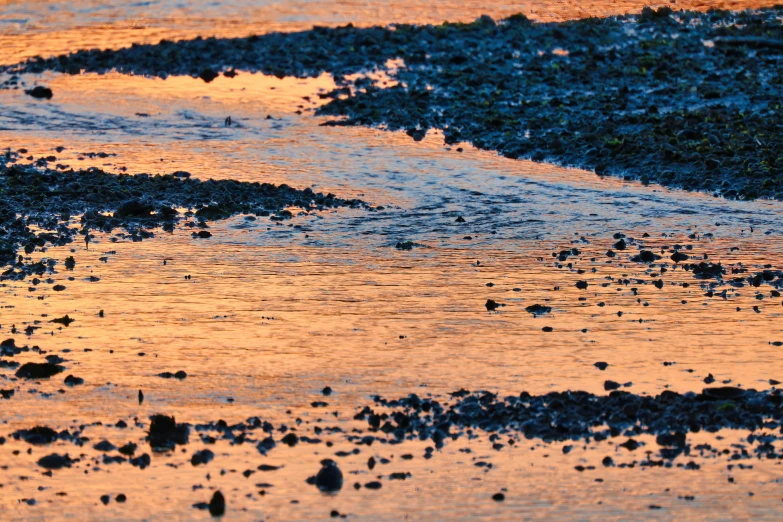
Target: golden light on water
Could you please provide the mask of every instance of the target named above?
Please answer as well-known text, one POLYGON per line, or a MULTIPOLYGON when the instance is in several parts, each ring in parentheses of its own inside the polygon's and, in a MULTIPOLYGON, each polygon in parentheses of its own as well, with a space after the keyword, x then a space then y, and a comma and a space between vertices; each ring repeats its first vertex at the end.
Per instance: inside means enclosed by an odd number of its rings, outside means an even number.
MULTIPOLYGON (((640 184, 541 163, 509 160, 459 144, 444 147, 441 133, 431 131, 422 142, 378 129, 320 127, 318 95, 336 88, 330 74, 311 79, 277 78, 240 71, 236 78, 219 77, 209 84, 190 77, 147 78, 113 73, 30 77, 56 91, 51 102, 38 102, 18 91, 0 91, 0 143, 35 159, 51 155, 66 168, 99 167, 114 173, 169 173, 183 169, 198 178, 267 182, 361 198, 382 210, 344 209, 302 213, 284 222, 244 215, 209 224, 210 239, 194 239, 186 226, 136 243, 116 233, 96 235, 88 250, 82 242, 32 253, 33 259, 75 257, 73 271, 59 264, 52 281, 5 281, 0 288, 0 333, 47 352, 16 355, 20 363, 55 354, 86 384, 67 388, 59 378, 23 385, 3 368, 0 388, 16 390, 12 400, 1 400, 0 501, 4 520, 209 519, 208 513, 192 508, 219 487, 228 498, 231 520, 306 520, 330 518, 330 510, 367 520, 660 519, 652 504, 676 519, 776 519, 779 507, 778 461, 753 461, 753 468, 728 468, 724 459, 702 459, 700 472, 677 468, 604 468, 600 461, 609 454, 620 464, 640 460, 656 447, 653 436, 636 437, 647 445, 634 454, 609 443, 573 441, 570 453, 560 444, 527 439, 498 453, 485 439, 451 441, 430 460, 423 456, 430 441, 356 446, 343 435, 367 426, 352 416, 374 396, 444 395, 461 388, 509 394, 580 390, 603 395, 605 379, 628 385, 623 390, 642 395, 702 390, 710 373, 718 383, 766 390, 783 377, 780 355, 782 299, 770 287, 721 285, 711 297, 709 281, 696 279, 669 259, 675 245, 694 258, 752 272, 779 265, 783 204, 768 201, 738 202, 640 184), (139 440, 152 413, 175 415, 180 422, 242 421, 253 415, 311 436, 315 427, 339 427, 318 433, 325 444, 282 445, 263 457, 253 443, 208 442, 193 430, 189 446, 154 455, 149 469, 105 462, 92 446, 105 438, 117 446, 139 440), (12 439, 11 432, 41 424, 85 434, 83 447, 62 440, 41 448, 12 439), (339 459, 347 484, 338 495, 325 495, 306 483, 324 457, 339 459), (606 255, 619 231, 661 257, 652 266, 606 255), (43 476, 34 462, 52 451, 82 458, 74 467, 43 476), (217 455, 206 467, 191 465, 191 453, 207 447, 217 455), (129 502, 102 504, 100 495, 126 493, 129 502), (352 488, 381 476, 385 485, 378 491, 352 488), (524 308, 544 303, 552 312, 536 317, 524 308), (551 254, 573 248, 581 251, 563 263, 551 254), (159 373, 187 371, 186 380, 160 378, 159 373), (503 505, 488 500, 504 487, 508 495, 503 505), (76 320, 67 328, 50 320, 66 315, 76 320), (413 474, 408 480, 386 480, 393 472, 413 474), (488 298, 504 305, 492 313, 484 306, 488 298), (369 456, 390 462, 368 470, 369 456), (276 471, 259 471, 260 463, 284 466, 276 471), (403 240, 417 243, 410 251, 396 248, 403 240)), ((469 21, 484 13, 497 19, 520 11, 545 22, 638 11, 645 2, 428 2, 241 2, 211 6, 110 7, 88 2, 1 2, 0 64, 87 48, 211 35, 229 37, 352 23, 469 21)), ((747 443, 746 431, 689 434, 689 444, 709 443, 720 449, 747 443)), ((759 2, 678 2, 676 8, 755 7, 759 2)))

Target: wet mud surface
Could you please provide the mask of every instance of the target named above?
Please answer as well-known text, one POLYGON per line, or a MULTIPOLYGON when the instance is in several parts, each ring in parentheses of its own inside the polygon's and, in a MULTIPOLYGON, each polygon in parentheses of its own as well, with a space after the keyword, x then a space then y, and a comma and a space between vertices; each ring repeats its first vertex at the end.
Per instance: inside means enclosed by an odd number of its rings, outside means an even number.
POLYGON ((37 73, 49 70, 73 74, 113 71, 153 76, 190 75, 211 82, 222 73, 233 77, 235 70, 258 71, 277 76, 317 76, 326 71, 338 78, 382 67, 390 60, 403 60, 405 66, 394 69, 395 86, 385 86, 362 76, 325 95, 332 98, 318 113, 348 117, 332 125, 381 125, 392 130, 405 130, 414 140, 421 140, 431 128, 443 130, 446 143, 468 142, 482 149, 496 150, 507 157, 548 161, 690 190, 702 190, 737 199, 780 198, 779 174, 783 151, 780 139, 783 33, 779 7, 743 12, 676 12, 664 7, 637 15, 605 19, 592 18, 561 23, 535 23, 520 15, 497 22, 486 16, 471 24, 399 25, 388 28, 324 28, 295 33, 277 33, 234 39, 203 39, 134 46, 128 49, 83 51, 48 59, 34 59, 6 71, 37 73))
POLYGON ((598 519, 725 518, 779 519, 780 501, 783 272, 776 170, 779 166, 780 8, 748 13, 646 11, 637 16, 543 24, 519 16, 505 21, 385 28, 321 28, 298 33, 140 45, 117 51, 88 51, 28 62, 0 96, 10 110, 0 116, 0 137, 9 147, 0 160, 4 269, 0 289, 0 505, 11 519, 421 520, 598 519), (551 163, 592 167, 607 177, 551 163), (708 192, 670 190, 650 182, 708 192))
POLYGON ((19 265, 19 271, 11 269, 3 273, 2 279, 21 277, 32 272, 42 275, 55 264, 25 266, 23 256, 16 260, 16 252, 21 246, 28 255, 39 249, 45 251, 47 246, 69 244, 81 235, 89 247, 91 229, 109 232, 116 228, 124 228, 132 240, 137 241, 154 236, 154 228, 170 231, 184 218, 193 218, 186 224, 194 229, 193 236, 203 239, 211 238, 207 222, 244 212, 251 219, 265 217, 273 221, 284 221, 294 216, 288 206, 311 212, 341 206, 362 206, 359 200, 346 201, 329 194, 314 193, 310 188, 300 191, 287 186, 220 180, 203 181, 192 179, 189 172, 179 171, 163 176, 111 174, 97 168, 76 170, 59 163, 53 168, 48 168, 58 160, 55 156, 39 158, 32 164, 17 164, 19 155, 28 152, 22 148, 15 154, 7 153, 0 165, 0 190, 2 194, 2 220, 3 236, 0 240, 0 263, 19 265), (71 226, 71 216, 80 216, 80 228, 71 226))
MULTIPOLYGON (((3 405, 21 413, 1 434, 11 469, 30 478, 3 482, 28 511, 50 507, 86 510, 86 517, 211 516, 223 507, 230 516, 283 518, 377 517, 378 509, 400 495, 418 499, 422 492, 480 479, 468 505, 475 516, 505 518, 518 511, 566 517, 578 512, 530 503, 543 493, 532 484, 558 469, 560 483, 590 484, 590 495, 604 495, 608 518, 666 510, 712 509, 731 498, 754 496, 760 507, 777 495, 775 483, 761 477, 777 468, 780 430, 779 359, 780 273, 776 267, 748 261, 764 254, 747 249, 765 234, 757 230, 727 240, 709 232, 646 237, 644 232, 591 235, 544 251, 527 244, 501 260, 495 253, 473 249, 454 255, 423 236, 411 250, 371 243, 376 255, 366 260, 373 268, 346 267, 344 279, 387 277, 370 286, 334 286, 300 269, 253 281, 292 255, 307 256, 302 248, 268 239, 256 246, 240 239, 235 253, 225 245, 201 252, 202 259, 187 261, 194 242, 181 224, 171 233, 138 244, 97 232, 90 250, 76 251, 69 290, 38 293, 45 301, 11 298, 14 337, 2 343, 3 405), (133 302, 146 286, 176 281, 197 287, 133 302), (111 244, 108 267, 91 287, 79 282, 111 244), (627 481, 656 493, 626 498, 614 488, 627 481), (723 357, 718 343, 743 345, 750 359, 723 357), (179 484, 152 494, 134 486, 152 480, 179 484), (411 274, 398 266, 412 261, 419 260, 414 293, 408 294, 411 274), (445 274, 442 285, 432 283, 429 270, 452 270, 463 263, 466 270, 445 274), (251 296, 263 287, 265 306, 247 311, 251 296), (688 317, 693 316, 712 336, 688 328, 688 317), (111 290, 127 279, 138 280, 138 289, 111 290), (301 326, 310 332, 307 349, 297 341, 301 326), (476 384, 488 386, 491 392, 454 391, 476 384), (407 310, 422 314, 423 322, 404 319, 407 310), (400 287, 400 295, 377 293, 383 287, 400 287), (331 315, 320 325, 311 309, 331 315), (484 304, 488 297, 500 306, 491 311, 484 304), (341 327, 349 308, 357 316, 341 327), (317 296, 304 301, 308 287, 317 296), (456 284, 464 292, 444 292, 456 284)), ((239 216, 211 224, 216 240, 236 242, 245 219, 239 216)), ((345 209, 364 222, 389 218, 363 209, 345 209)), ((394 521, 416 513, 403 508, 380 517, 394 521)), ((569 495, 571 509, 583 509, 589 499, 569 495)), ((320 260, 319 270, 337 274, 335 261, 320 260)), ((457 226, 469 225, 474 216, 448 218, 457 226)), ((28 281, 18 281, 9 291, 22 292, 28 281)), ((54 246, 45 255, 62 257, 54 246)))

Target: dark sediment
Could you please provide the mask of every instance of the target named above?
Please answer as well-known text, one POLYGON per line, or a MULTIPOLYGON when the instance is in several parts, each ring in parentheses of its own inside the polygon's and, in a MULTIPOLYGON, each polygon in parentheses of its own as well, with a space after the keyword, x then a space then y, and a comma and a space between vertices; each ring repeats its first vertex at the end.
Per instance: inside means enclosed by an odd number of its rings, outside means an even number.
POLYGON ((482 149, 495 150, 507 157, 549 161, 691 190, 713 191, 729 198, 750 199, 760 197, 783 198, 783 142, 781 138, 783 79, 783 28, 779 21, 783 7, 777 6, 756 11, 734 12, 712 10, 707 13, 645 9, 640 15, 535 24, 520 14, 497 23, 485 16, 470 24, 398 25, 387 28, 317 28, 303 32, 228 39, 211 38, 143 45, 114 51, 87 50, 48 59, 37 58, 4 70, 21 74, 52 70, 68 73, 116 71, 154 76, 189 75, 210 81, 222 70, 239 69, 275 75, 305 77, 331 71, 341 85, 319 113, 347 117, 340 125, 383 125, 390 130, 403 130, 418 141, 431 129, 443 129, 447 143, 469 142, 482 149), (385 66, 388 59, 401 58, 406 65, 391 74, 400 84, 387 88, 366 77, 349 82, 343 76, 385 66))
POLYGON ((438 447, 446 440, 470 434, 475 429, 498 434, 518 434, 530 439, 540 439, 546 442, 591 439, 598 441, 620 436, 683 434, 702 431, 715 432, 724 429, 770 430, 767 435, 755 437, 760 441, 778 440, 783 416, 783 390, 762 391, 727 387, 705 389, 700 393, 680 394, 667 390, 652 398, 615 390, 604 396, 578 391, 553 392, 537 397, 524 392, 516 396, 499 397, 494 393, 460 391, 452 394, 453 399, 442 403, 436 399, 419 397, 413 394, 398 400, 374 399, 380 411, 365 406, 354 418, 358 420, 366 420, 372 430, 386 433, 398 440, 432 439, 438 447))
POLYGON ((0 275, 1 279, 20 279, 32 274, 41 275, 52 272, 56 263, 53 259, 27 265, 17 258, 17 251, 22 247, 27 254, 48 245, 66 245, 80 235, 87 238, 91 229, 108 233, 117 228, 128 230, 130 239, 139 240, 153 236, 152 229, 159 227, 170 232, 182 218, 191 217, 199 223, 226 218, 239 213, 273 217, 287 207, 298 207, 311 212, 341 206, 361 206, 361 201, 340 199, 331 194, 316 193, 309 189, 297 190, 285 185, 212 180, 204 181, 176 175, 113 175, 96 168, 63 171, 46 167, 45 161, 39 165, 20 165, 15 154, 0 155, 0 191, 3 197, 0 203, 0 263, 13 265, 0 275), (69 226, 70 216, 81 215, 81 231, 69 226), (185 214, 180 213, 177 208, 193 209, 185 214))

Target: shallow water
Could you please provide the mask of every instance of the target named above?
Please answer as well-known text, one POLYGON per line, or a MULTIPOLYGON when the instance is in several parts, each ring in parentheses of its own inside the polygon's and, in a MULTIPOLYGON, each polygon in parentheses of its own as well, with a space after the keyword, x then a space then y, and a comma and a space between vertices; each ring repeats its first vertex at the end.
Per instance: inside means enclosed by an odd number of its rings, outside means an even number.
POLYGON ((643 0, 584 0, 579 2, 556 0, 488 3, 475 0, 430 2, 371 0, 217 0, 209 2, 179 2, 168 0, 155 0, 114 5, 94 0, 82 0, 74 2, 37 0, 28 2, 4 0, 0 12, 0 64, 11 64, 36 55, 47 56, 70 52, 76 49, 125 47, 133 43, 156 43, 161 39, 174 40, 199 36, 234 37, 278 31, 306 30, 314 25, 335 26, 350 23, 361 26, 395 23, 441 23, 447 20, 469 22, 484 14, 500 19, 521 12, 533 20, 558 21, 589 16, 608 16, 640 11, 646 5, 654 7, 667 5, 683 9, 741 9, 772 5, 762 0, 680 0, 676 2, 651 2, 643 0))
MULTIPOLYGON (((607 454, 619 462, 642 458, 645 448, 628 454, 611 440, 563 454, 561 445, 532 441, 497 453, 486 439, 449 443, 429 461, 421 457, 426 443, 363 447, 360 454, 339 459, 348 485, 337 495, 323 495, 303 481, 318 469, 320 459, 355 447, 338 434, 322 436, 335 446, 279 446, 263 458, 253 444, 212 446, 217 458, 205 467, 190 466, 190 454, 203 446, 195 436, 185 451, 154 455, 150 469, 95 463, 91 444, 105 438, 119 446, 141 432, 110 427, 119 419, 143 421, 154 412, 175 415, 180 422, 237 421, 256 415, 277 425, 301 418, 300 433, 309 435, 318 418, 347 430, 358 425, 351 416, 374 395, 445 394, 463 387, 510 394, 570 389, 603 393, 604 379, 631 383, 630 392, 699 391, 707 374, 733 385, 766 389, 770 379, 783 380, 780 356, 782 298, 770 296, 771 288, 716 286, 715 295, 728 288, 726 299, 706 296, 706 285, 667 259, 674 244, 693 246, 687 254, 756 272, 766 263, 783 270, 780 260, 783 203, 737 202, 598 177, 591 173, 443 146, 436 132, 417 144, 404 135, 374 129, 319 127, 308 98, 334 86, 329 76, 307 81, 242 74, 208 83, 189 78, 150 79, 117 75, 40 76, 57 94, 45 104, 15 91, 0 91, 0 136, 4 145, 75 167, 99 166, 116 171, 164 173, 185 169, 197 177, 284 183, 366 200, 385 209, 375 212, 342 209, 278 222, 241 216, 211 224, 211 239, 193 239, 185 226, 139 243, 99 235, 88 250, 80 243, 33 254, 61 259, 74 254, 77 267, 52 276, 67 289, 54 293, 52 283, 8 282, 0 289, 2 334, 66 358, 67 373, 85 378, 85 385, 67 389, 58 377, 36 384, 15 382, 1 369, 2 387, 17 389, 13 399, 1 401, 0 436, 42 423, 59 429, 102 421, 83 430, 92 440, 83 449, 62 441, 42 449, 12 440, 0 447, 2 506, 11 519, 209 519, 208 513, 191 508, 220 488, 228 499, 228 519, 306 520, 328 518, 330 510, 369 520, 566 518, 570 519, 778 519, 780 510, 779 461, 753 461, 753 469, 727 469, 727 460, 694 458, 702 469, 604 469, 599 462, 607 454), (606 258, 620 231, 664 257, 651 267, 628 260, 638 247, 606 258), (79 466, 43 477, 34 461, 53 451, 86 456, 79 466), (384 480, 381 491, 354 490, 350 485, 405 470, 414 476, 404 481, 384 480), (261 463, 284 464, 280 471, 241 476, 261 463), (551 253, 575 247, 582 253, 559 265, 551 253), (535 302, 551 306, 552 313, 536 318, 524 309, 535 302), (100 504, 99 495, 127 493, 128 503, 100 504), (366 470, 369 455, 389 457, 392 464, 366 470), (160 379, 159 372, 186 370, 187 380, 160 379), (66 314, 76 321, 66 328, 48 322, 66 314), (423 245, 406 252, 394 246, 407 239, 423 245), (506 305, 491 313, 483 306, 488 298, 506 305), (667 269, 662 290, 653 286, 663 264, 667 269), (490 500, 502 488, 508 488, 504 504, 490 500), (482 458, 495 464, 491 471, 473 465, 482 458), (611 363, 603 373, 592 365, 599 360, 611 363), (574 471, 577 464, 597 466, 597 470, 574 471), (336 391, 326 399, 319 392, 327 385, 336 391), (29 337, 22 333, 27 325, 40 326, 29 337), (135 398, 141 388, 147 397, 141 406, 135 398)), ((83 37, 82 27, 110 23, 111 45, 204 33, 204 19, 216 34, 243 34, 347 22, 469 20, 484 11, 496 17, 519 10, 519 6, 448 5, 415 9, 404 3, 280 3, 260 6, 240 2, 195 7, 166 2, 108 10, 98 3, 53 3, 48 13, 37 3, 3 5, 3 21, 30 18, 18 47, 5 47, 0 62, 106 44, 99 31, 83 37), (122 21, 151 15, 165 28, 122 29, 122 21)), ((622 2, 573 7, 558 2, 521 8, 544 19, 624 11, 642 4, 622 2)), ((745 431, 688 436, 724 448, 743 441, 745 431)), ((16 361, 41 360, 38 354, 21 354, 16 361)))

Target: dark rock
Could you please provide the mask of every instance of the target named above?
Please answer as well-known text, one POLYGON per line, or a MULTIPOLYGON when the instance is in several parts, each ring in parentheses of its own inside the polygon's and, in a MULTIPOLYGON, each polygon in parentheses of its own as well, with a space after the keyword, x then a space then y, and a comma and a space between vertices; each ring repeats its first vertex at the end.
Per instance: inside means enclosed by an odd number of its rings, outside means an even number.
POLYGON ((39 99, 51 99, 53 96, 53 92, 50 88, 42 86, 37 86, 33 88, 25 91, 26 94, 32 97, 39 99))
POLYGON ((115 213, 115 216, 121 218, 146 218, 150 217, 153 210, 153 206, 146 202, 136 199, 131 199, 121 204, 115 213))
POLYGON ((321 461, 322 466, 315 478, 314 482, 320 491, 330 492, 341 490, 343 483, 343 475, 336 462, 330 459, 325 459, 321 461))
POLYGON ((93 446, 94 449, 99 451, 106 452, 112 451, 116 449, 116 446, 115 446, 108 441, 107 440, 103 440, 93 446))
POLYGON ((552 309, 548 306, 538 304, 534 304, 526 307, 525 309, 527 312, 537 316, 545 314, 550 313, 552 309))
POLYGON ((726 387, 708 388, 704 388, 702 391, 702 395, 706 398, 720 400, 734 400, 739 399, 745 396, 746 390, 740 388, 725 386, 726 387))
POLYGON ((131 458, 129 461, 132 466, 137 467, 143 470, 151 464, 151 457, 145 453, 140 456, 135 458, 131 458))
POLYGON ((281 442, 291 447, 293 447, 297 445, 299 441, 299 440, 298 436, 294 433, 287 433, 281 440, 281 442))
POLYGON ((47 363, 37 363, 29 362, 24 364, 17 370, 15 374, 17 377, 29 379, 42 379, 51 377, 65 370, 63 366, 47 363))
MULTIPOLYGON (((60 318, 55 318, 49 322, 62 324, 67 327, 68 326, 73 322, 75 321, 75 320, 71 318, 66 314, 66 315, 60 318)), ((67 260, 66 262, 66 267, 67 265, 67 260)))
POLYGON ((28 430, 18 430, 12 434, 13 438, 17 440, 23 440, 28 443, 37 445, 48 444, 54 442, 58 439, 58 433, 54 430, 45 426, 37 426, 28 430))
POLYGON ((700 279, 721 278, 725 273, 725 268, 719 263, 717 264, 702 262, 698 264, 687 264, 683 265, 683 268, 692 272, 695 277, 700 279))
POLYGON ((204 82, 209 83, 211 82, 219 76, 219 73, 210 68, 204 68, 199 75, 199 76, 204 82))
POLYGON ((653 253, 653 252, 645 250, 641 250, 638 255, 632 257, 631 260, 635 262, 648 263, 652 263, 661 258, 653 253))
POLYGON ((206 464, 213 460, 215 456, 213 452, 208 449, 204 449, 196 452, 192 455, 191 460, 191 465, 196 466, 202 464, 206 464))
POLYGON ((277 445, 272 437, 268 437, 258 443, 256 447, 261 454, 265 455, 272 449, 277 445))
POLYGON ((485 304, 486 309, 489 311, 493 311, 497 309, 501 305, 489 298, 485 304))
POLYGON ((148 439, 151 447, 155 450, 165 450, 172 449, 176 444, 183 445, 188 443, 189 433, 189 425, 185 424, 177 424, 174 417, 157 414, 150 417, 151 421, 148 435, 148 439))
POLYGON ((127 443, 118 449, 119 453, 120 453, 127 456, 132 456, 137 448, 137 445, 134 443, 127 443))
POLYGON ((175 378, 179 380, 183 380, 187 378, 187 373, 181 370, 175 373, 167 372, 169 371, 158 374, 158 376, 167 379, 175 378))
POLYGON ((213 495, 209 503, 208 508, 210 514, 214 517, 222 516, 225 512, 226 505, 224 496, 220 491, 216 491, 213 495))
POLYGON ((624 443, 617 445, 624 448, 630 451, 633 451, 639 448, 641 444, 635 440, 631 438, 630 438, 625 442, 624 443))
POLYGON ((672 447, 677 447, 681 448, 685 447, 686 443, 686 437, 685 433, 678 432, 676 433, 667 433, 659 434, 656 438, 656 443, 661 446, 672 447))
POLYGON ((65 384, 70 387, 71 387, 84 384, 84 379, 79 377, 76 377, 72 375, 68 375, 64 380, 64 384, 65 384))
POLYGON ((70 458, 68 454, 63 455, 55 454, 51 454, 41 458, 37 462, 38 465, 49 470, 56 470, 71 466, 74 461, 70 458))

